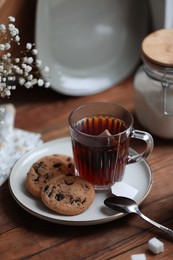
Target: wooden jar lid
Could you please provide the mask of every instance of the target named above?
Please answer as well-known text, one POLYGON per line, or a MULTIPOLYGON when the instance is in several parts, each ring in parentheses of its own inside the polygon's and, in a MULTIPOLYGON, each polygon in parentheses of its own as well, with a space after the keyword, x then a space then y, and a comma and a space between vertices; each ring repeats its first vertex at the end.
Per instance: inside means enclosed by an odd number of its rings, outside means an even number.
POLYGON ((143 60, 151 65, 162 68, 165 67, 173 67, 173 28, 169 29, 162 29, 154 32, 145 37, 142 43, 142 56, 143 60))

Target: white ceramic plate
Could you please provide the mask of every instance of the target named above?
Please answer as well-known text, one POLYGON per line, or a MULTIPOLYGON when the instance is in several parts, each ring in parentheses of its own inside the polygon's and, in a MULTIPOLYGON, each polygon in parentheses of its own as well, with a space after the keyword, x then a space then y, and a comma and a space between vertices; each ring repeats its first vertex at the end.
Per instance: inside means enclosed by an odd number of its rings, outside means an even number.
MULTIPOLYGON (((30 195, 25 186, 25 181, 26 175, 29 169, 34 162, 43 156, 58 153, 64 154, 72 156, 72 151, 70 138, 68 137, 66 138, 58 139, 45 143, 29 152, 19 159, 19 160, 15 165, 11 173, 9 180, 9 184, 11 192, 14 198, 20 206, 28 212, 39 218, 52 222, 60 224, 71 225, 88 225, 99 224, 107 222, 112 221, 119 218, 124 216, 126 214, 120 213, 116 213, 112 210, 106 207, 103 202, 107 197, 111 195, 109 192, 97 192, 94 201, 90 207, 83 213, 79 215, 75 216, 63 216, 53 212, 44 206, 40 199, 36 199, 31 195, 30 195)), ((149 192, 152 184, 152 175, 149 167, 145 160, 140 163, 132 164, 126 167, 125 175, 123 181, 129 185, 139 190, 139 191, 135 198, 135 199, 139 205, 145 198, 149 192)))
POLYGON ((141 42, 148 30, 148 9, 147 1, 143 0, 140 1, 136 0, 131 1, 127 0, 85 0, 87 1, 79 0, 38 0, 36 22, 36 44, 39 51, 38 56, 44 63, 50 67, 50 74, 42 73, 44 78, 50 81, 52 88, 56 91, 65 94, 79 96, 93 94, 104 90, 128 76, 136 66, 140 57, 140 46, 141 42))

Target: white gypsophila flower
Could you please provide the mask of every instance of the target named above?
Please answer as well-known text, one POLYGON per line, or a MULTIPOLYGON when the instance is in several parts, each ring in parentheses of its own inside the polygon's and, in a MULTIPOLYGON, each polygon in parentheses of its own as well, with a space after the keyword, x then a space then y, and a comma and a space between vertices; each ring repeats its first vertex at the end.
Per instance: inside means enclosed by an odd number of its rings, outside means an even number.
POLYGON ((46 82, 45 85, 46 88, 49 88, 50 86, 50 82, 46 82))
POLYGON ((20 68, 19 75, 22 75, 24 73, 23 69, 20 68))
POLYGON ((15 30, 15 25, 13 24, 9 24, 8 27, 9 31, 11 32, 15 30))
POLYGON ((0 24, 0 31, 4 32, 2 33, 6 32, 6 28, 5 24, 0 24))
POLYGON ((33 49, 32 48, 32 44, 31 43, 27 43, 26 45, 26 49, 29 50, 33 49))
POLYGON ((38 85, 39 86, 43 86, 44 84, 44 83, 43 79, 38 79, 38 83, 37 81, 38 85))
POLYGON ((0 52, 2 52, 0 56, 0 96, 3 97, 10 96, 12 90, 16 89, 16 84, 29 88, 33 87, 34 85, 49 87, 50 83, 40 78, 40 71, 49 72, 49 67, 44 65, 42 67, 42 61, 37 58, 38 51, 35 47, 35 44, 31 43, 26 43, 25 50, 19 52, 20 57, 13 57, 11 50, 12 45, 16 44, 16 46, 20 45, 19 29, 14 25, 15 19, 13 16, 9 16, 9 24, 5 25, 6 24, 0 24, 0 52))
POLYGON ((24 85, 25 81, 26 80, 22 77, 20 78, 19 79, 19 83, 22 87, 24 85))
POLYGON ((5 50, 9 50, 11 47, 10 43, 5 43, 5 50))
POLYGON ((24 70, 23 77, 27 78, 29 75, 29 73, 25 71, 24 70))
POLYGON ((2 59, 5 60, 9 59, 8 58, 6 54, 4 54, 3 56, 2 54, 2 59))
POLYGON ((22 62, 25 63, 27 63, 28 58, 27 57, 23 57, 23 58, 22 62))
POLYGON ((4 95, 5 93, 5 96, 10 96, 11 95, 11 91, 8 89, 3 90, 5 91, 4 95))
POLYGON ((15 22, 15 17, 11 16, 7 17, 9 18, 10 22, 15 22))
POLYGON ((31 88, 32 86, 32 82, 30 81, 28 81, 23 85, 27 88, 31 88))
POLYGON ((4 44, 0 44, 0 50, 3 50, 1 51, 5 50, 5 45, 4 44))
POLYGON ((27 65, 24 63, 22 63, 21 66, 24 70, 25 69, 27 65))
POLYGON ((8 75, 13 75, 13 67, 12 65, 9 69, 8 67, 8 73, 7 71, 8 75))
POLYGON ((11 29, 10 33, 11 36, 13 37, 18 35, 19 31, 17 28, 12 28, 14 29, 10 28, 11 29))
POLYGON ((31 73, 27 78, 27 80, 31 81, 33 79, 33 75, 31 73))
POLYGON ((28 57, 27 62, 28 64, 32 64, 34 60, 33 57, 28 57))
POLYGON ((32 52, 33 55, 37 55, 38 54, 38 50, 37 49, 33 49, 32 52))
POLYGON ((9 81, 13 81, 14 80, 12 76, 9 76, 8 79, 9 81))
POLYGON ((41 67, 42 63, 42 61, 38 59, 36 59, 36 65, 38 68, 41 67))
POLYGON ((16 63, 19 63, 20 61, 19 57, 18 59, 17 57, 15 60, 16 63))
POLYGON ((37 80, 38 79, 34 78, 31 80, 32 84, 32 85, 36 85, 37 84, 37 80))
POLYGON ((32 68, 30 65, 26 65, 24 69, 26 73, 27 72, 28 73, 29 72, 33 69, 32 68))
POLYGON ((20 38, 19 35, 16 35, 15 37, 15 41, 19 43, 20 42, 20 38))
POLYGON ((20 67, 16 66, 15 69, 16 73, 19 74, 20 74, 20 67))
POLYGON ((0 72, 3 72, 4 68, 4 66, 2 65, 0 65, 0 72))

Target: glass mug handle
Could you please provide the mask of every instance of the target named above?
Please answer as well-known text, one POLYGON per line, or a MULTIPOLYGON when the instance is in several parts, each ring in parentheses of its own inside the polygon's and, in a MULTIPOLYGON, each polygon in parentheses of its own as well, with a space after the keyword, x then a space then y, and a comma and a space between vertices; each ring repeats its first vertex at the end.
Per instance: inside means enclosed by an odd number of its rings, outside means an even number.
POLYGON ((152 136, 148 133, 147 132, 133 129, 132 131, 131 138, 143 140, 146 144, 145 150, 142 153, 133 155, 129 155, 127 160, 127 164, 135 163, 136 162, 140 161, 140 160, 148 157, 152 151, 153 150, 154 142, 152 136))

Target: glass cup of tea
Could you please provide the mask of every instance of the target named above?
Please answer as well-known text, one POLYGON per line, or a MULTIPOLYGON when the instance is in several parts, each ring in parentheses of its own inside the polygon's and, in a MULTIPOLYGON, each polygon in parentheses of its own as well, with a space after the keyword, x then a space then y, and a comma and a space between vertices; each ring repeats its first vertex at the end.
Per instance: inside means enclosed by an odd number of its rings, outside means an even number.
POLYGON ((153 138, 149 133, 134 129, 133 126, 134 120, 130 112, 125 109, 124 108, 113 103, 99 102, 92 103, 89 103, 82 105, 71 112, 68 119, 72 144, 73 153, 76 170, 76 175, 80 176, 93 184, 96 190, 105 190, 110 188, 114 183, 122 180, 126 165, 128 164, 137 162, 146 157, 152 152, 153 146, 153 138), (140 139, 146 142, 144 151, 141 153, 136 153, 132 155, 129 152, 129 144, 131 138, 140 139))

